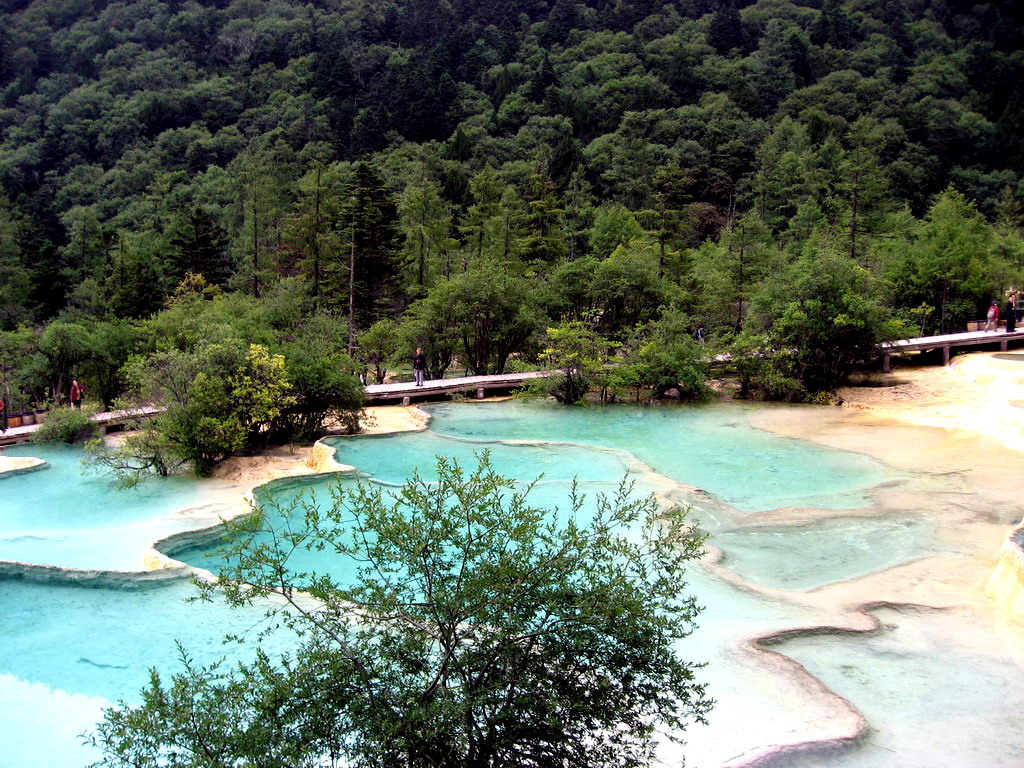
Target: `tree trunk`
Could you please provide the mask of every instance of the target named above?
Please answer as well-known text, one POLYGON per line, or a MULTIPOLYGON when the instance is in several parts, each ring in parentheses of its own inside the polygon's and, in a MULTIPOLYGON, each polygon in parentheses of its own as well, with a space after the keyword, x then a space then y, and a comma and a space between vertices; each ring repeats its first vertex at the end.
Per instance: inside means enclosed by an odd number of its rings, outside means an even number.
POLYGON ((354 322, 354 272, 355 250, 355 226, 353 219, 350 247, 349 270, 348 314, 348 346, 347 350, 349 355, 353 354, 355 345, 354 322))

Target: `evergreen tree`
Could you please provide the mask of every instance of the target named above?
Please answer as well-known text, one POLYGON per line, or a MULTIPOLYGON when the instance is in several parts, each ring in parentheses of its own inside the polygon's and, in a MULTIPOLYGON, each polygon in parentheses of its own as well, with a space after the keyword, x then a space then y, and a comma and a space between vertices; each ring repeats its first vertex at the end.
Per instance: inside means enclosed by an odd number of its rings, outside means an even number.
POLYGON ((495 230, 495 222, 500 219, 503 213, 501 203, 506 188, 494 169, 488 164, 470 181, 470 190, 473 202, 463 220, 460 230, 472 257, 481 260, 486 247, 493 245, 495 230))
POLYGON ((844 6, 844 0, 823 0, 819 16, 812 25, 810 32, 811 40, 816 45, 830 45, 835 48, 845 49, 851 47, 854 43, 857 30, 853 20, 844 6))
POLYGON ((163 273, 153 256, 139 248, 129 246, 122 242, 112 255, 111 271, 105 286, 109 310, 114 317, 127 318, 144 318, 161 308, 165 294, 163 273))
POLYGON ((342 244, 334 264, 330 265, 326 277, 331 294, 330 303, 337 305, 345 303, 350 326, 350 355, 354 350, 356 328, 368 328, 395 300, 400 264, 398 256, 401 242, 397 206, 384 186, 379 175, 369 163, 361 161, 355 167, 345 187, 339 226, 342 244))
POLYGON ((411 266, 413 275, 409 282, 423 291, 431 284, 438 274, 448 275, 451 270, 446 258, 450 255, 449 229, 451 222, 449 210, 435 184, 428 179, 419 184, 410 184, 400 198, 401 228, 404 234, 406 261, 411 266))
POLYGON ((169 240, 175 251, 172 256, 168 276, 172 283, 177 283, 189 272, 203 275, 209 284, 224 285, 228 280, 232 272, 229 254, 229 240, 226 233, 202 207, 196 206, 186 215, 180 218, 172 225, 169 240))
POLYGON ((654 189, 651 199, 652 206, 640 212, 640 216, 647 224, 658 244, 658 270, 659 278, 664 277, 667 263, 682 247, 685 239, 695 228, 695 218, 691 204, 692 200, 689 191, 693 183, 693 177, 681 167, 677 158, 673 158, 669 163, 657 170, 654 179, 654 189))
POLYGON ((546 263, 553 263, 564 257, 566 249, 562 236, 562 223, 564 212, 555 194, 554 184, 547 176, 543 168, 536 171, 531 178, 529 192, 526 199, 527 213, 523 224, 524 236, 519 239, 520 250, 524 259, 546 263))
POLYGON ((734 2, 730 1, 727 5, 720 6, 711 17, 707 32, 707 41, 719 54, 726 55, 736 49, 742 49, 745 41, 739 13, 734 2))
POLYGON ((5 198, 0 193, 0 330, 11 330, 29 319, 30 314, 29 305, 31 290, 30 274, 24 262, 21 249, 21 225, 14 217, 5 198))
POLYGON ((342 250, 342 236, 338 229, 344 197, 339 168, 335 165, 326 165, 321 159, 313 160, 311 168, 299 183, 299 194, 294 213, 287 230, 289 241, 293 243, 299 254, 299 271, 308 281, 310 294, 315 304, 319 304, 323 295, 326 274, 331 265, 337 261, 342 250))
POLYGON ((585 177, 581 167, 572 174, 564 194, 563 238, 566 244, 566 256, 571 261, 586 255, 588 231, 594 220, 594 207, 592 201, 591 188, 585 177))
POLYGON ((233 164, 241 183, 237 186, 237 199, 241 214, 241 225, 235 236, 235 249, 240 255, 240 275, 246 282, 253 295, 258 298, 269 280, 281 254, 284 240, 284 226, 292 206, 291 196, 294 186, 293 153, 280 137, 271 136, 252 142, 233 164))
POLYGON ((855 259, 861 255, 861 236, 870 236, 881 231, 884 220, 891 207, 887 182, 877 152, 879 141, 879 131, 877 123, 872 118, 860 118, 852 127, 845 156, 840 168, 842 179, 839 189, 846 204, 849 259, 855 259))

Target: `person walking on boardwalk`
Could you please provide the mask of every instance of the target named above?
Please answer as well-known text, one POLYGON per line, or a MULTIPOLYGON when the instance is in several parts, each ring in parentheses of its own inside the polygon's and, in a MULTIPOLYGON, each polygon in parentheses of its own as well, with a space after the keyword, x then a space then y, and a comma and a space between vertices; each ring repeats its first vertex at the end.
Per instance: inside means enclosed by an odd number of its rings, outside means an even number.
POLYGON ((0 434, 6 433, 8 427, 8 423, 6 407, 4 399, 0 396, 0 434))
POLYGON ((1016 294, 1012 292, 1009 296, 1006 307, 1006 332, 1010 333, 1015 331, 1016 311, 1016 294))
POLYGON ((415 379, 415 386, 420 387, 424 386, 424 379, 427 366, 427 359, 422 349, 418 347, 412 361, 415 379))
POLYGON ((985 332, 996 331, 998 326, 999 310, 999 306, 998 301, 993 300, 990 305, 987 312, 986 323, 984 330, 985 332))
POLYGON ((78 380, 73 380, 71 385, 70 394, 70 403, 72 408, 81 409, 85 391, 85 386, 79 384, 78 380))

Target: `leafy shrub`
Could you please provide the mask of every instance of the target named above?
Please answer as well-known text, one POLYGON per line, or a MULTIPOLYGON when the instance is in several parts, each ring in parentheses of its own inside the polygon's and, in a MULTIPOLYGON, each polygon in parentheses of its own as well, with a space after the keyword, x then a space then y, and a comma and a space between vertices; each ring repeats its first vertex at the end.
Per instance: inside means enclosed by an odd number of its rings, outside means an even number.
POLYGON ((83 443, 99 435, 99 428, 97 424, 92 418, 92 412, 80 409, 68 408, 54 408, 49 411, 46 419, 31 436, 32 441, 39 443, 83 443))

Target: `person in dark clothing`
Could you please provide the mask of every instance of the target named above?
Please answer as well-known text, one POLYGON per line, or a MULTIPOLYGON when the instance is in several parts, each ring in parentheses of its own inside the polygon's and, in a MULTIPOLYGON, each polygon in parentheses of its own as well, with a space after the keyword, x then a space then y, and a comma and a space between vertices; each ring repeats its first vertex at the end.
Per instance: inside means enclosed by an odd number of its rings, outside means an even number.
POLYGON ((5 433, 8 428, 8 423, 6 407, 4 399, 0 397, 0 433, 5 433))
POLYGON ((1006 332, 1015 332, 1016 312, 1016 294, 1010 294, 1006 307, 1006 332))
POLYGON ((427 359, 421 348, 417 348, 414 356, 412 362, 415 378, 415 386, 420 387, 424 386, 424 379, 427 366, 427 359))

